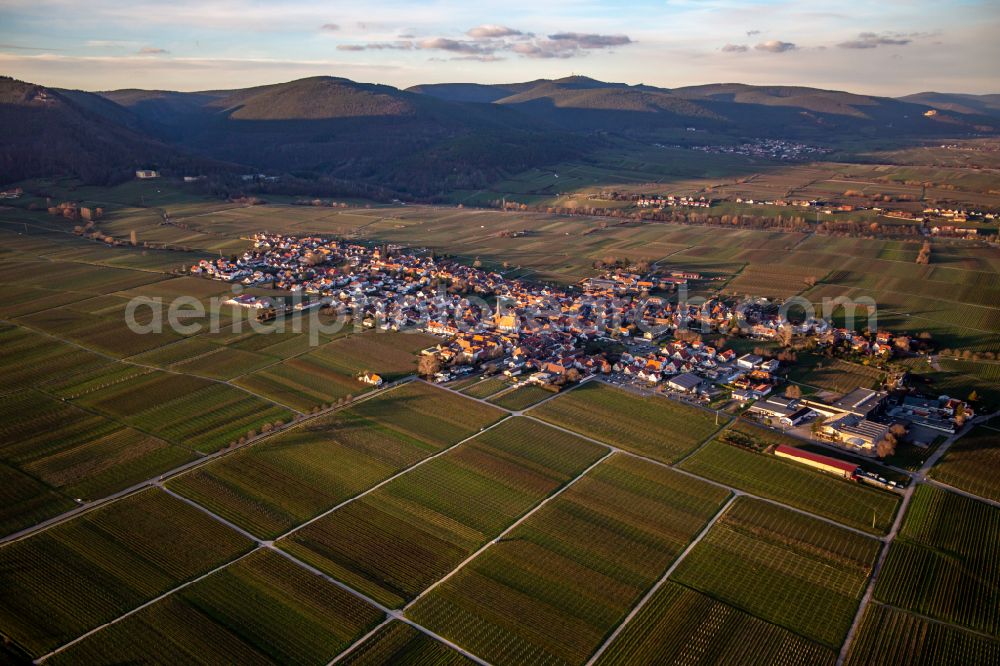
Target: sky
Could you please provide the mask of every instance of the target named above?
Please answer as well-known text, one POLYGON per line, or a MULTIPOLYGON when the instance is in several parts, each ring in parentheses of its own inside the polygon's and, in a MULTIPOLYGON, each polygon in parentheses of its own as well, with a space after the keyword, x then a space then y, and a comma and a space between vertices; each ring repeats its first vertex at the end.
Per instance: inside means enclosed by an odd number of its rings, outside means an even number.
POLYGON ((595 0, 432 0, 422 2, 311 0, 252 1, 242 0, 0 0, 0 73, 44 85, 90 90, 129 88, 188 90, 229 89, 325 74, 404 87, 421 83, 460 82, 502 83, 581 74, 603 80, 668 87, 724 82, 801 85, 893 96, 926 91, 1000 94, 1000 0, 868 0, 638 0, 626 3, 595 0))

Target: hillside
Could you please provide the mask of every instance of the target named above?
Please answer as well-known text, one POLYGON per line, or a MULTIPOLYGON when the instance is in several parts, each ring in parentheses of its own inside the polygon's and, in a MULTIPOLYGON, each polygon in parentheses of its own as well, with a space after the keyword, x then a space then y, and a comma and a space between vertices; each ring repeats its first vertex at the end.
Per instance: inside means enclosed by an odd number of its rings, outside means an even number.
POLYGON ((131 112, 92 93, 76 91, 60 91, 4 77, 0 79, 0 181, 7 182, 40 176, 59 174, 75 175, 88 182, 107 183, 129 178, 135 169, 150 166, 181 169, 202 162, 139 131, 139 120, 131 112))
POLYGON ((1000 94, 975 95, 967 94, 953 94, 933 92, 924 92, 899 98, 904 101, 927 106, 935 109, 962 114, 990 116, 996 118, 1000 118, 1000 94))
MULTIPOLYGON (((321 76, 242 89, 192 92, 128 89, 96 93, 52 89, 4 78, 0 91, 3 148, 0 154, 0 180, 11 181, 35 175, 70 174, 94 183, 125 178, 135 167, 155 165, 167 171, 193 168, 202 173, 222 174, 236 170, 284 174, 282 189, 296 193, 360 190, 385 196, 431 198, 455 189, 478 189, 507 176, 531 168, 585 157, 610 141, 657 142, 662 134, 693 127, 698 141, 758 138, 800 138, 827 144, 867 137, 903 140, 991 131, 999 117, 997 96, 962 96, 927 93, 902 100, 811 88, 720 84, 670 89, 601 81, 582 76, 504 84, 453 83, 415 86, 406 90, 330 76, 321 76), (939 113, 925 115, 932 102, 939 113)), ((219 187, 240 186, 233 179, 219 187)))

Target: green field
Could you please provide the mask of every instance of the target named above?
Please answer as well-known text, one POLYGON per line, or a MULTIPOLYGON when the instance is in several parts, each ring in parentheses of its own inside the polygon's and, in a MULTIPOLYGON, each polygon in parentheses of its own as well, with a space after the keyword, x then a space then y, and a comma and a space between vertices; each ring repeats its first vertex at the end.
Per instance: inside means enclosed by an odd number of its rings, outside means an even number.
POLYGON ((944 483, 985 498, 1000 502, 1000 483, 996 482, 1000 474, 1000 431, 988 427, 978 426, 952 444, 945 454, 930 471, 930 476, 944 483))
POLYGON ((405 468, 469 436, 503 416, 500 411, 421 382, 411 382, 338 412, 306 423, 171 480, 168 486, 261 537, 274 537, 374 485, 405 468))
POLYGON ((911 610, 926 616, 1000 637, 1000 560, 997 545, 1000 541, 1000 509, 960 495, 923 484, 916 488, 899 535, 893 542, 875 588, 875 598, 899 608, 911 610))
POLYGON ((530 411, 531 415, 632 452, 669 463, 686 455, 718 428, 711 413, 658 396, 642 397, 593 380, 530 411))
POLYGON ((279 544, 294 555, 341 580, 388 607, 398 607, 444 575, 548 495, 579 474, 606 453, 605 448, 528 419, 512 418, 345 506, 295 532, 279 544))
POLYGON ((382 620, 384 614, 358 598, 273 552, 259 549, 248 556, 98 632, 56 655, 49 664, 98 664, 138 662, 214 664, 225 663, 324 664, 382 620))
POLYGON ((462 393, 471 397, 482 399, 488 398, 511 384, 506 377, 500 376, 489 378, 484 378, 461 389, 462 393))
POLYGON ((406 623, 399 621, 393 621, 383 627, 337 662, 350 666, 383 666, 387 665, 400 666, 472 666, 475 662, 406 623))
POLYGON ((963 666, 969 664, 991 664, 1000 663, 1000 641, 966 631, 958 627, 932 621, 892 607, 873 602, 867 607, 858 633, 845 662, 849 666, 882 666, 886 664, 905 664, 913 666, 963 666))
POLYGON ((125 427, 106 417, 86 411, 35 390, 28 389, 0 397, 0 470, 6 482, 3 492, 6 500, 0 510, 0 533, 6 534, 31 525, 71 508, 75 500, 100 498, 196 458, 194 452, 131 428, 125 427))
POLYGON ((198 576, 250 550, 253 543, 193 507, 158 490, 147 490, 100 508, 32 536, 0 547, 0 623, 6 635, 37 657, 169 590, 179 583, 198 576))
POLYGON ((841 360, 802 354, 793 366, 788 376, 790 380, 843 394, 847 393, 859 387, 868 388, 877 388, 885 378, 885 372, 877 369, 841 360))
POLYGON ((492 397, 489 401, 503 408, 513 411, 520 411, 528 408, 533 405, 554 395, 552 392, 536 385, 528 385, 518 387, 510 391, 505 392, 498 396, 492 397))
POLYGON ((673 572, 672 579, 835 650, 840 646, 853 619, 880 546, 877 541, 759 500, 739 498, 673 572))
POLYGON ((654 464, 628 456, 616 455, 602 463, 414 605, 408 616, 494 664, 582 664, 725 501, 726 492, 654 464))
POLYGON ((679 466, 685 470, 727 485, 826 517, 848 526, 878 534, 885 534, 889 529, 900 501, 898 495, 868 487, 765 454, 756 453, 718 442, 713 440, 679 466))
POLYGON ((90 390, 76 400, 81 406, 99 411, 134 427, 203 453, 218 450, 251 431, 259 431, 264 425, 288 422, 292 416, 289 411, 230 385, 189 375, 153 371, 90 390))
POLYGON ((691 589, 671 582, 666 582, 654 594, 595 663, 601 666, 660 663, 737 665, 742 664, 781 664, 785 666, 834 666, 837 652, 691 589))

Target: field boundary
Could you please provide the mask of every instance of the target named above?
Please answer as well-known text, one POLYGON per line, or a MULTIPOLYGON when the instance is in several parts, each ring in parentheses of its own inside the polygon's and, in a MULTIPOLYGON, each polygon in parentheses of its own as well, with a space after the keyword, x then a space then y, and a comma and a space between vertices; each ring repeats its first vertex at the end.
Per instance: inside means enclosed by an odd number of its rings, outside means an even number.
POLYGON ((235 453, 278 434, 287 432, 305 423, 353 406, 365 401, 384 394, 404 384, 416 380, 412 375, 362 395, 350 402, 339 406, 334 406, 313 414, 305 414, 282 427, 266 433, 261 433, 243 444, 228 448, 223 448, 139 482, 112 494, 80 506, 26 528, 0 538, 0 548, 6 545, 44 531, 70 519, 106 505, 206 464, 216 459, 235 453))
POLYGON ((678 556, 662 575, 636 603, 627 615, 620 621, 618 625, 585 663, 585 666, 592 666, 621 633, 632 619, 641 611, 652 596, 666 583, 670 576, 687 556, 709 532, 721 517, 740 496, 732 494, 727 500, 696 536, 678 556))
POLYGON ((466 558, 447 574, 426 588, 401 608, 403 613, 433 590, 456 574, 469 563, 485 551, 492 545, 501 541, 505 536, 527 520, 535 513, 551 501, 555 499, 607 459, 614 455, 614 451, 609 451, 586 468, 575 477, 564 484, 525 513, 513 523, 466 558))

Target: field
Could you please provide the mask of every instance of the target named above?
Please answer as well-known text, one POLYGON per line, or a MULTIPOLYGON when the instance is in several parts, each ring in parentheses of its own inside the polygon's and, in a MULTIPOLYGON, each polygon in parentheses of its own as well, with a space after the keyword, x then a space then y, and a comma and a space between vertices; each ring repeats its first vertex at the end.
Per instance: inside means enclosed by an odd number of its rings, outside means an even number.
POLYGON ((605 448, 528 419, 513 417, 365 496, 308 525, 279 542, 279 546, 387 606, 398 607, 444 575, 548 495, 579 474, 606 453, 605 448))
POLYGON ((1000 637, 1000 564, 996 545, 1000 540, 1000 510, 987 504, 927 485, 920 485, 916 489, 899 535, 892 544, 885 564, 876 584, 875 599, 936 619, 1000 637))
POLYGON ((492 397, 489 401, 503 408, 513 411, 520 411, 528 408, 533 405, 554 395, 552 392, 538 386, 532 385, 521 386, 497 396, 492 397))
POLYGON ((829 359, 818 356, 801 354, 788 375, 790 380, 843 394, 847 393, 859 387, 868 388, 877 388, 885 378, 885 371, 837 359, 829 359))
POLYGON ((469 436, 503 416, 500 411, 421 382, 412 382, 338 412, 306 423, 171 480, 168 487, 196 501, 251 532, 262 537, 274 537, 374 485, 401 470, 469 436))
POLYGON ((852 621, 879 548, 880 542, 755 499, 738 498, 671 576, 673 580, 834 649, 840 646, 852 621))
POLYGON ((978 426, 952 444, 941 460, 936 463, 929 473, 931 477, 952 486, 995 501, 1000 501, 1000 485, 996 482, 1000 474, 1000 432, 990 427, 978 426))
POLYGON ((35 535, 0 548, 0 622, 6 634, 36 657, 130 610, 181 582, 206 572, 250 549, 251 542, 190 506, 158 490, 147 490, 105 506, 35 535))
POLYGON ((125 427, 103 416, 86 411, 32 389, 0 396, 0 471, 6 481, 4 492, 6 499, 0 512, 0 532, 7 534, 73 507, 75 499, 92 499, 99 498, 194 459, 193 452, 131 428, 125 427))
POLYGON ((737 665, 742 664, 781 664, 785 666, 834 666, 837 654, 832 650, 689 588, 667 581, 650 599, 595 663, 601 666, 660 663, 737 665))
POLYGON ((388 664, 405 666, 422 664, 440 666, 471 666, 473 662, 454 650, 405 623, 400 621, 393 621, 383 627, 341 659, 337 663, 352 666, 383 666, 388 664))
POLYGON ((914 666, 935 666, 939 665, 960 666, 967 664, 991 664, 1000 662, 1000 641, 966 631, 961 628, 932 621, 892 607, 873 602, 866 609, 859 632, 845 662, 849 666, 879 666, 887 664, 906 664, 914 666))
POLYGON ((239 561, 155 603, 70 647, 48 661, 54 664, 98 664, 140 662, 173 663, 264 663, 287 664, 326 663, 381 620, 384 614, 349 593, 271 551, 258 550, 239 561))
POLYGON ((290 421, 290 411, 227 384, 187 375, 153 371, 87 391, 76 400, 81 406, 96 410, 137 428, 204 453, 218 450, 250 431, 257 431, 266 424, 290 421))
POLYGON ((704 477, 829 518, 848 526, 878 534, 884 534, 889 530, 899 502, 898 495, 863 486, 766 454, 756 453, 718 442, 712 441, 681 464, 681 468, 704 477))
POLYGON ((488 398, 506 387, 510 384, 509 380, 503 376, 499 376, 478 381, 460 389, 462 393, 471 397, 482 399, 488 398))
POLYGON ((718 428, 711 413, 657 396, 641 397, 593 380, 530 411, 532 415, 555 424, 630 451, 669 463, 686 455, 718 428))
POLYGON ((727 496, 724 491, 656 465, 624 455, 616 455, 602 463, 439 586, 416 602, 408 616, 494 664, 583 663, 720 507, 727 496))

